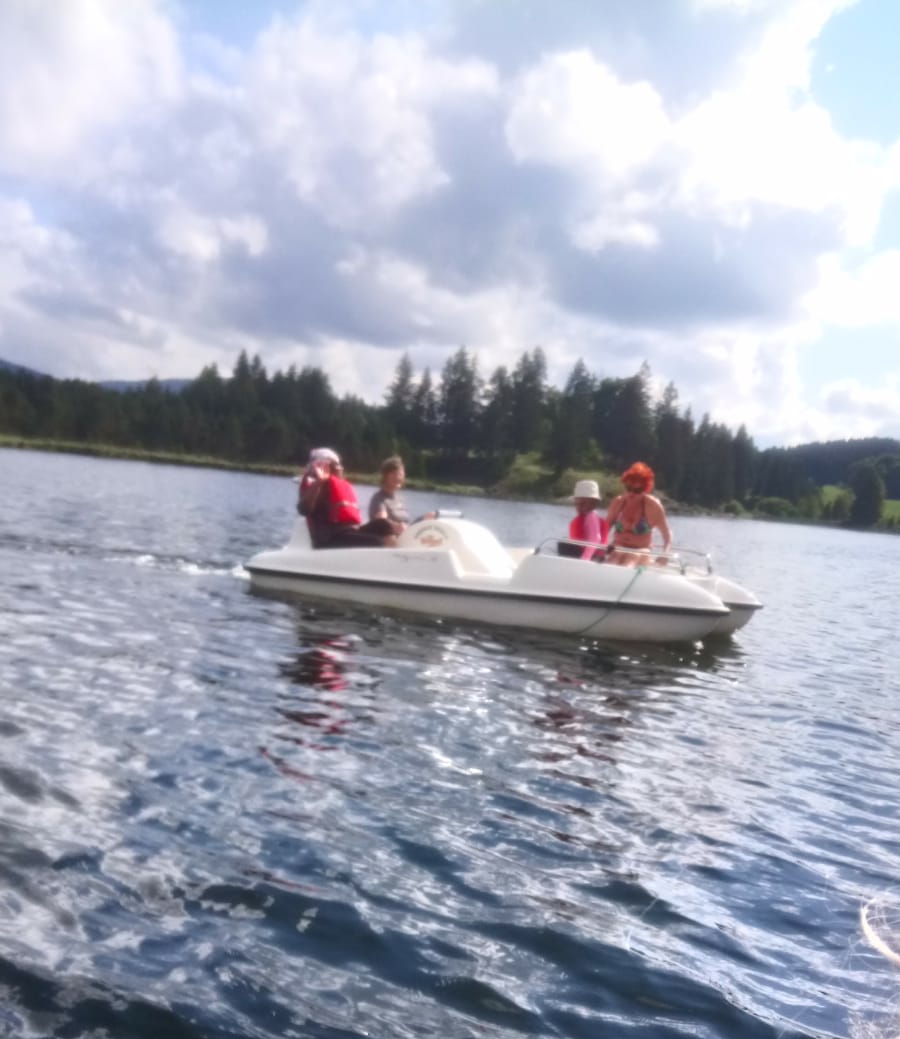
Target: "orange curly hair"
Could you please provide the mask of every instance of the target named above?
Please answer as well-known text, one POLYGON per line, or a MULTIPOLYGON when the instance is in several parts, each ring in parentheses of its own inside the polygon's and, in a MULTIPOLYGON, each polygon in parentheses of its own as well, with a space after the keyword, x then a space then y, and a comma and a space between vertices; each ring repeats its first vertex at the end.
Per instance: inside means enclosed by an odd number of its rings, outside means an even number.
POLYGON ((636 462, 623 473, 621 478, 623 485, 643 483, 643 493, 649 493, 654 489, 655 477, 653 471, 649 466, 642 462, 636 462))

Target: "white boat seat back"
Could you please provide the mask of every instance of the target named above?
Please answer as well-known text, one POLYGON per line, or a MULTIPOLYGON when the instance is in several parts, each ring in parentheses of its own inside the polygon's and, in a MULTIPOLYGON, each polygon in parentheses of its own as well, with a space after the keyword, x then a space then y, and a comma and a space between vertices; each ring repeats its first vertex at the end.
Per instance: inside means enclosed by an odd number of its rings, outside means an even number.
POLYGON ((297 549, 308 549, 312 547, 307 522, 305 518, 299 517, 294 521, 290 539, 286 547, 297 549))
POLYGON ((484 527, 461 518, 439 518, 434 520, 423 520, 409 526, 398 538, 397 548, 410 549, 416 548, 440 551, 452 551, 455 555, 460 569, 463 573, 480 574, 508 578, 515 568, 512 560, 495 536, 484 527))

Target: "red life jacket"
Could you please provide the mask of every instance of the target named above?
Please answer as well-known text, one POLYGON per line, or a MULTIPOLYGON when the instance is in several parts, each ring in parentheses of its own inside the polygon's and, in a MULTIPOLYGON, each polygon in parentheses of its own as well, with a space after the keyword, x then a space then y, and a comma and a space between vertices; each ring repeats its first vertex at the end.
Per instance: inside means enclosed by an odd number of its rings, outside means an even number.
MULTIPOLYGON (((578 514, 570 521, 569 532, 569 537, 574 540, 579 541, 590 541, 585 532, 585 515, 578 514)), ((600 517, 600 535, 601 543, 606 544, 608 533, 608 527, 605 518, 600 517)))
POLYGON ((348 524, 357 525, 361 524, 362 520, 357 499, 352 486, 347 480, 332 475, 329 480, 329 522, 336 524, 348 524))

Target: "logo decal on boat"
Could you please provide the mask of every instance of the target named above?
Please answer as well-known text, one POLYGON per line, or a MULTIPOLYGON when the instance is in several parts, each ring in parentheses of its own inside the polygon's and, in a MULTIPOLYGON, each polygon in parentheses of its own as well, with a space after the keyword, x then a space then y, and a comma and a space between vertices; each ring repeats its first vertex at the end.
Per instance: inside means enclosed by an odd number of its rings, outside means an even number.
POLYGON ((414 536, 416 541, 424 547, 432 548, 441 546, 447 542, 448 538, 444 531, 440 528, 432 525, 429 525, 417 531, 414 536))

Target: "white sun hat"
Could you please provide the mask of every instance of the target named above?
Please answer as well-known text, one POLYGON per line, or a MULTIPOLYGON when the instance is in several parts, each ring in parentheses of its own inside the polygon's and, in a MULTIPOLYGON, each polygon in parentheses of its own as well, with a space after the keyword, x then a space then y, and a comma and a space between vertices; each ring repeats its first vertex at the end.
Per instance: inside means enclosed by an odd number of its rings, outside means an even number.
POLYGON ((576 483, 572 499, 590 499, 601 502, 601 495, 597 481, 593 480, 580 480, 576 483))
POLYGON ((313 471, 313 467, 316 463, 325 462, 333 463, 339 466, 341 465, 340 457, 336 452, 328 448, 322 447, 311 449, 307 465, 303 473, 293 477, 295 482, 299 482, 303 479, 305 475, 314 475, 313 471))
POLYGON ((310 450, 309 463, 320 462, 325 461, 340 464, 340 457, 336 452, 328 448, 321 447, 310 450))

